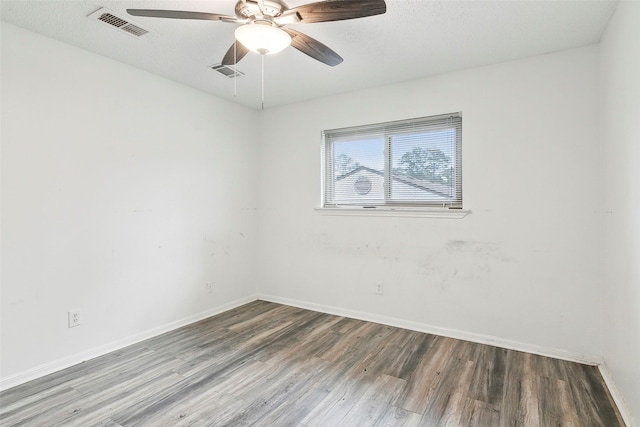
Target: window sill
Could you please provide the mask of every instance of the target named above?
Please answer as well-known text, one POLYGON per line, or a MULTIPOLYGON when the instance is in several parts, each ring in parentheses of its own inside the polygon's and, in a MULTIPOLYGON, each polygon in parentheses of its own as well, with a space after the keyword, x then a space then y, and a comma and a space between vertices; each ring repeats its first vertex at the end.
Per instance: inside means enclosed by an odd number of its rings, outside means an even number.
POLYGON ((418 217, 437 218, 462 219, 472 212, 469 210, 433 208, 418 208, 396 207, 378 207, 374 208, 352 207, 333 207, 329 208, 316 208, 315 211, 322 215, 353 216, 378 216, 401 217, 418 217))

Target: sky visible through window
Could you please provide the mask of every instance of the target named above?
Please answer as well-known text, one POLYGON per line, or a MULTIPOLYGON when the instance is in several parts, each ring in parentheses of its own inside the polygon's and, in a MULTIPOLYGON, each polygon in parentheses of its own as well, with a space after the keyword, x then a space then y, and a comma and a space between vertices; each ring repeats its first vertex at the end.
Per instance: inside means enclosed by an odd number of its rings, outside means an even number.
MULTIPOLYGON (((392 169, 399 167, 399 162, 403 155, 416 148, 429 149, 439 149, 450 159, 452 166, 455 161, 455 129, 449 128, 447 129, 418 133, 393 135, 391 149, 392 169)), ((338 161, 342 156, 346 156, 352 160, 352 169, 358 166, 364 166, 379 171, 384 171, 384 137, 369 138, 345 141, 334 143, 334 161, 338 161)), ((336 176, 341 175, 336 172, 336 176)))

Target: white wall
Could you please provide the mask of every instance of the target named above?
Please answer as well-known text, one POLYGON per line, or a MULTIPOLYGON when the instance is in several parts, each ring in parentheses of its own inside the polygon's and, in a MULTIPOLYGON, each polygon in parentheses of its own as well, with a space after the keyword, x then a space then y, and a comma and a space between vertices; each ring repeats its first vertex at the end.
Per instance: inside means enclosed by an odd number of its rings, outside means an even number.
POLYGON ((601 45, 603 138, 602 156, 603 160, 602 190, 603 196, 602 216, 604 275, 603 279, 604 311, 603 355, 607 365, 637 424, 640 425, 640 214, 640 3, 623 1, 619 4, 603 38, 601 45))
POLYGON ((598 167, 597 46, 585 48, 459 72, 271 109, 260 115, 259 292, 270 298, 340 311, 364 313, 492 337, 567 354, 593 361, 601 353, 598 290, 598 167), (473 212, 464 219, 323 216, 313 210, 320 204, 320 132, 325 129, 456 112, 463 113, 463 206, 473 212), (384 281, 384 296, 374 295, 374 282, 384 281))
POLYGON ((234 125, 236 116, 253 116, 253 111, 119 63, 2 23, 2 342, 2 380, 49 366, 55 368, 113 343, 120 343, 223 308, 256 293, 252 266, 255 262, 256 220, 255 129, 234 125), (84 325, 67 329, 67 310, 80 308, 84 325), (214 292, 206 293, 206 282, 214 282, 214 292))

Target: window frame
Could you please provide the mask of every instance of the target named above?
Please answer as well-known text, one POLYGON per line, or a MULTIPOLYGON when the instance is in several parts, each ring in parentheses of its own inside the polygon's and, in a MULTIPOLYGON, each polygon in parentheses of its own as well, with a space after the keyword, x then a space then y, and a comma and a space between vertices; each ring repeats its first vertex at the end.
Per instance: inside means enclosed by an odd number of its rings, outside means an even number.
POLYGON ((420 117, 411 119, 335 129, 326 130, 322 131, 321 160, 321 209, 326 210, 347 209, 352 210, 395 210, 407 212, 418 210, 440 211, 455 210, 460 212, 463 206, 462 191, 462 112, 432 116, 420 117), (391 158, 393 137, 413 132, 418 133, 439 129, 455 129, 455 144, 452 162, 454 166, 454 195, 447 201, 395 200, 390 196, 393 183, 391 158), (367 200, 335 200, 335 182, 334 139, 341 136, 349 138, 362 139, 373 136, 383 138, 384 150, 384 164, 383 199, 367 200))

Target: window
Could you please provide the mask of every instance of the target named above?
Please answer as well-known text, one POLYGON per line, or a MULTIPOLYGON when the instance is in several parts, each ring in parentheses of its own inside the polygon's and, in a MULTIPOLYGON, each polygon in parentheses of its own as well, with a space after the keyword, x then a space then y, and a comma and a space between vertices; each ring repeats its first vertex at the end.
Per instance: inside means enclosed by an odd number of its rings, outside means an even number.
POLYGON ((354 207, 380 207, 389 206, 462 208, 461 113, 452 114, 340 129, 323 131, 323 207, 349 206, 354 207))

